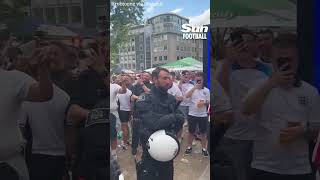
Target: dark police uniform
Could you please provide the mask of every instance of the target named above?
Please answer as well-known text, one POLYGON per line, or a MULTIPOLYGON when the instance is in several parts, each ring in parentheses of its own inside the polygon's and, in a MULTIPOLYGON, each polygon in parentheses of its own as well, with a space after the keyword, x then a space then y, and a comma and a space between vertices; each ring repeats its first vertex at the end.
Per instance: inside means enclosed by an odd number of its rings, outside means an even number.
POLYGON ((159 180, 173 180, 173 160, 166 162, 160 162, 155 160, 149 155, 148 150, 146 144, 150 135, 157 130, 164 129, 168 132, 175 134, 182 128, 183 122, 183 116, 181 112, 177 110, 176 102, 175 98, 164 90, 157 88, 153 86, 150 93, 143 93, 136 102, 135 105, 134 117, 140 124, 139 134, 143 150, 141 164, 137 167, 138 175, 138 180, 148 180, 152 179, 159 180))
MULTIPOLYGON (((90 67, 88 69, 80 74, 79 78, 75 84, 75 87, 71 93, 70 105, 75 104, 80 106, 83 108, 90 110, 94 108, 96 104, 100 101, 109 97, 108 89, 104 83, 104 79, 108 77, 100 74, 90 67)), ((80 161, 79 156, 82 150, 79 143, 80 141, 79 132, 86 126, 84 121, 78 128, 74 129, 72 133, 74 137, 73 142, 74 140, 75 151, 76 159, 73 167, 72 168, 74 179, 75 179, 81 174, 79 171, 80 165, 80 161)), ((107 103, 110 102, 106 99, 107 103)))
MULTIPOLYGON (((136 155, 136 150, 139 144, 139 134, 137 130, 141 128, 140 127, 139 122, 134 119, 133 118, 132 125, 132 146, 131 144, 132 150, 132 154, 136 155)), ((139 96, 144 93, 144 89, 142 88, 143 86, 139 84, 136 84, 129 89, 131 90, 133 95, 138 96, 139 96)), ((152 84, 149 82, 144 82, 145 86, 150 89, 152 88, 153 84, 152 84)))
POLYGON ((100 100, 94 107, 90 112, 88 117, 85 123, 85 127, 81 129, 80 134, 79 142, 80 152, 79 156, 80 158, 79 166, 80 172, 81 177, 83 177, 87 180, 92 180, 90 179, 99 180, 103 180, 107 179, 107 171, 109 168, 109 162, 105 160, 110 158, 106 155, 108 155, 108 150, 110 146, 108 135, 109 129, 109 121, 116 118, 111 116, 109 108, 109 99, 104 98, 100 100))

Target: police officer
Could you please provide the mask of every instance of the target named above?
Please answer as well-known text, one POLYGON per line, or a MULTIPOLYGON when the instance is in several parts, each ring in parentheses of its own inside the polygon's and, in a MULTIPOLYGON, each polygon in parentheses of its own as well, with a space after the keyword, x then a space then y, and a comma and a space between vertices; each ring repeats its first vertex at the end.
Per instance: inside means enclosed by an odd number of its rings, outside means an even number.
POLYGON ((109 91, 108 93, 109 86, 109 75, 106 67, 107 61, 106 55, 103 51, 103 47, 97 44, 91 46, 93 47, 97 46, 100 48, 90 48, 91 54, 89 58, 91 63, 86 71, 82 72, 79 77, 75 84, 74 90, 71 94, 70 106, 67 112, 68 122, 66 135, 67 147, 67 157, 70 162, 71 160, 71 156, 74 161, 72 165, 72 173, 73 179, 78 179, 84 172, 80 170, 81 168, 81 156, 83 149, 78 146, 80 146, 80 142, 84 140, 80 138, 80 131, 83 129, 92 109, 94 109, 96 105, 102 101, 104 101, 108 104, 109 91))
MULTIPOLYGON (((142 72, 140 76, 140 80, 139 78, 137 82, 130 90, 132 91, 132 99, 135 100, 136 100, 138 96, 139 96, 143 93, 150 92, 151 88, 154 85, 150 83, 151 77, 149 76, 151 76, 149 72, 142 72)), ((138 146, 140 142, 139 137, 140 139, 139 134, 137 130, 140 128, 139 122, 134 120, 132 122, 132 146, 131 144, 132 150, 132 155, 136 155, 138 146)))
POLYGON ((152 79, 154 84, 150 92, 141 94, 135 104, 134 118, 138 120, 140 124, 140 138, 142 146, 143 151, 141 159, 141 167, 136 167, 140 169, 138 173, 138 180, 148 180, 152 179, 161 180, 173 180, 173 159, 169 161, 164 162, 158 161, 151 157, 148 151, 148 139, 151 134, 159 130, 163 129, 175 136, 178 131, 182 128, 183 122, 183 116, 181 112, 177 110, 177 104, 174 96, 167 93, 167 90, 173 85, 170 79, 170 75, 168 70, 163 68, 156 68, 152 73, 152 79))

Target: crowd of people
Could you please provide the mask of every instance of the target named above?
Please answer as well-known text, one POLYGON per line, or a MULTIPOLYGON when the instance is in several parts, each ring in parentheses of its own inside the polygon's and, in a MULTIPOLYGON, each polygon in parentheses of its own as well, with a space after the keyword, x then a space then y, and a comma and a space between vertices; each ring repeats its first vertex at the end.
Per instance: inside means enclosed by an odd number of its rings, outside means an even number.
MULTIPOLYGON (((318 90, 299 76, 299 62, 306 59, 299 59, 296 35, 287 33, 275 36, 271 30, 255 32, 242 28, 233 31, 225 44, 225 57, 219 61, 214 73, 211 92, 206 88, 202 72, 181 71, 181 73, 171 72, 164 68, 157 68, 151 73, 145 72, 130 74, 109 75, 108 49, 105 37, 96 37, 94 41, 83 47, 74 47, 59 41, 48 41, 36 39, 33 47, 15 46, 13 37, 1 42, 0 73, 1 92, 0 111, 0 174, 3 179, 41 180, 107 178, 110 164, 108 151, 110 148, 110 157, 116 161, 119 147, 124 151, 131 150, 131 154, 137 158, 138 152, 142 150, 139 180, 150 179, 173 179, 173 160, 162 162, 155 160, 149 152, 150 147, 149 138, 156 131, 164 129, 180 143, 184 142, 188 145, 182 150, 185 155, 193 155, 193 143, 195 138, 201 141, 201 152, 204 157, 209 157, 208 145, 209 127, 213 131, 212 144, 214 178, 220 179, 247 180, 282 179, 310 180, 315 178, 315 169, 311 161, 313 146, 316 141, 320 126, 318 106, 320 102, 318 90), (85 68, 79 66, 82 62, 86 62, 85 68), (182 129, 187 126, 187 135, 182 129), (210 124, 210 116, 214 120, 210 124), (211 108, 213 115, 209 116, 211 108)), ((122 174, 117 170, 112 170, 113 173, 122 174)))
POLYGON ((142 150, 141 162, 154 164, 150 166, 143 166, 150 172, 143 178, 154 177, 161 179, 173 179, 173 160, 164 164, 151 158, 146 153, 146 141, 150 135, 141 133, 148 123, 150 129, 150 133, 163 128, 173 133, 173 137, 180 143, 186 138, 187 147, 184 151, 186 155, 192 155, 192 143, 195 138, 201 141, 203 157, 208 157, 207 138, 209 131, 209 117, 208 110, 210 103, 210 92, 204 85, 202 72, 185 71, 181 73, 170 72, 166 69, 158 68, 151 73, 143 72, 134 75, 122 74, 115 76, 109 76, 108 48, 105 37, 95 37, 87 44, 77 47, 58 40, 47 40, 36 37, 32 40, 27 42, 22 42, 12 37, 1 41, 0 82, 4 85, 1 89, 1 116, 0 174, 4 179, 43 180, 71 179, 75 180, 84 179, 108 179, 109 165, 113 174, 118 178, 122 176, 116 161, 119 147, 123 150, 128 150, 130 145, 132 155, 136 157, 138 151, 142 150), (158 117, 153 123, 145 122, 147 113, 143 110, 150 108, 151 116, 158 117), (182 128, 185 123, 188 127, 188 136, 184 135, 182 128), (172 120, 175 124, 173 130, 168 126, 172 120), (113 163, 109 161, 108 149, 113 163), (147 101, 149 94, 153 94, 152 98, 147 101))
POLYGON ((1 90, 0 113, 1 134, 0 157, 0 179, 21 180, 62 180, 72 179, 76 180, 83 179, 106 179, 109 166, 108 155, 109 140, 107 135, 109 107, 108 99, 109 95, 108 52, 106 37, 100 36, 94 37, 91 42, 81 47, 76 47, 63 42, 65 41, 40 39, 36 36, 32 41, 24 42, 8 36, 7 40, 1 40, 0 73, 1 90), (79 64, 85 64, 84 68, 79 64))
POLYGON ((315 179, 315 172, 311 159, 313 148, 320 126, 319 111, 317 110, 320 101, 317 88, 302 80, 299 74, 299 61, 308 61, 308 59, 299 59, 298 43, 296 34, 286 33, 280 33, 276 36, 271 30, 264 30, 256 32, 243 28, 236 28, 225 42, 224 58, 217 60, 217 65, 214 70, 213 91, 213 128, 213 174, 215 179, 246 180, 287 180, 302 180, 315 179))
MULTIPOLYGON (((149 119, 155 119, 152 128, 157 127, 157 123, 162 122, 158 119, 167 115, 161 106, 166 106, 159 103, 166 99, 169 95, 173 98, 174 114, 180 114, 182 118, 181 127, 177 128, 175 134, 177 141, 181 144, 186 137, 187 149, 183 150, 185 155, 192 155, 192 145, 195 138, 200 139, 202 146, 202 155, 207 158, 209 154, 207 147, 208 142, 207 138, 209 134, 209 114, 208 110, 210 103, 210 91, 204 85, 202 72, 184 71, 180 72, 170 72, 166 69, 162 68, 157 68, 152 73, 144 72, 133 74, 128 74, 124 73, 111 76, 110 93, 110 111, 114 116, 114 123, 111 123, 111 155, 116 158, 119 151, 117 147, 123 150, 131 149, 131 154, 138 160, 148 161, 143 159, 145 151, 147 151, 144 147, 148 138, 144 139, 144 126, 148 126, 148 122, 143 121, 145 110, 150 108, 150 112, 157 112, 164 115, 159 117, 150 115, 149 119), (161 100, 151 98, 150 105, 147 103, 141 105, 140 101, 147 101, 148 94, 160 94, 161 100), (182 125, 188 126, 188 134, 184 135, 182 125), (142 149, 142 157, 137 157, 138 153, 139 149, 142 149), (156 106, 157 102, 162 105, 156 106)), ((165 169, 168 165, 160 164, 158 168, 150 170, 150 174, 148 176, 160 179, 173 179, 173 168, 165 169)), ((165 104, 169 102, 162 102, 165 104)))

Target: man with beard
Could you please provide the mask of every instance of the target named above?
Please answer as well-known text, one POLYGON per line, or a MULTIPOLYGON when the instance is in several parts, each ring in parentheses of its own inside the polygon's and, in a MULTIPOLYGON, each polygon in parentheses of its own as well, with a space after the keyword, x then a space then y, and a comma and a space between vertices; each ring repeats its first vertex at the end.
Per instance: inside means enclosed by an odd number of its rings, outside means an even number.
POLYGON ((312 172, 309 159, 309 147, 308 142, 313 141, 319 131, 319 102, 320 102, 318 90, 306 82, 300 79, 298 72, 299 64, 300 60, 298 54, 297 36, 294 34, 280 34, 273 43, 272 58, 272 63, 275 71, 270 78, 266 78, 261 80, 258 86, 250 91, 244 100, 244 104, 242 110, 246 115, 258 115, 257 122, 252 121, 251 123, 256 125, 256 137, 253 145, 253 160, 251 164, 254 179, 265 180, 269 179, 278 180, 304 180, 313 179, 311 174, 312 172))
POLYGON ((137 175, 139 180, 148 180, 152 178, 158 180, 173 180, 173 159, 163 162, 158 161, 152 158, 148 151, 148 139, 150 135, 157 131, 163 129, 172 132, 174 137, 182 127, 183 120, 183 116, 177 109, 176 101, 175 97, 167 93, 167 90, 171 87, 171 82, 170 75, 168 70, 163 68, 156 68, 152 73, 152 78, 154 85, 149 93, 145 93, 141 94, 135 104, 135 108, 134 117, 140 121, 141 128, 140 131, 140 135, 142 147, 143 150, 141 164, 142 162, 142 173, 137 175))
POLYGON ((152 84, 150 83, 151 77, 150 73, 146 72, 144 72, 140 75, 142 75, 139 80, 138 80, 136 85, 134 85, 133 90, 133 94, 137 96, 138 96, 145 92, 149 92, 151 88, 152 84))

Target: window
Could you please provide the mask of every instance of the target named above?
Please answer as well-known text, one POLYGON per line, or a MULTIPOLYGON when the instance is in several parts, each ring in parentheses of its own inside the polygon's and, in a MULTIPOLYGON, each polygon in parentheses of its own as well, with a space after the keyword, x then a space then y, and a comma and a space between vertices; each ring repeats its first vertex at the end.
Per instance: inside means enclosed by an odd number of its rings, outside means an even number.
POLYGON ((143 60, 144 59, 142 54, 141 56, 140 54, 140 60, 143 60))
POLYGON ((132 51, 134 51, 134 46, 132 46, 132 51))
POLYGON ((131 64, 128 64, 128 69, 131 69, 131 64))
POLYGON ((48 23, 55 24, 56 23, 56 19, 55 8, 46 8, 46 20, 48 23))
POLYGON ((39 20, 43 21, 43 8, 33 8, 32 12, 33 11, 32 15, 33 13, 33 17, 34 16, 38 18, 39 18, 39 20))
POLYGON ((177 46, 176 50, 179 51, 179 46, 177 46))
POLYGON ((140 52, 141 51, 143 50, 143 46, 141 44, 139 47, 140 52))
POLYGON ((193 48, 192 46, 192 52, 196 51, 195 50, 194 46, 193 48))
POLYGON ((167 56, 164 56, 164 60, 167 60, 167 56))
POLYGON ((163 35, 163 40, 167 40, 167 35, 163 35))
POLYGON ((179 56, 177 56, 177 60, 179 60, 179 56))
POLYGON ((128 47, 128 52, 131 50, 131 49, 132 48, 128 47))
POLYGON ((163 20, 166 22, 169 22, 170 20, 170 16, 165 16, 167 17, 163 20))
POLYGON ((162 61, 162 56, 159 56, 159 61, 162 61))
POLYGON ((75 6, 71 8, 71 17, 72 23, 81 23, 82 17, 81 13, 81 9, 80 6, 75 6))
POLYGON ((58 10, 59 19, 58 20, 60 24, 67 24, 68 22, 68 8, 66 7, 59 7, 58 10))
POLYGON ((157 57, 154 57, 154 61, 157 61, 157 57))
POLYGON ((124 68, 127 68, 127 64, 124 64, 124 68))
POLYGON ((134 38, 132 38, 131 41, 134 42, 134 38))
POLYGON ((165 45, 164 48, 164 50, 167 50, 167 45, 165 45))
POLYGON ((136 69, 135 64, 132 64, 132 69, 136 69))
POLYGON ((143 42, 143 35, 140 35, 139 37, 139 41, 142 42, 143 42))

